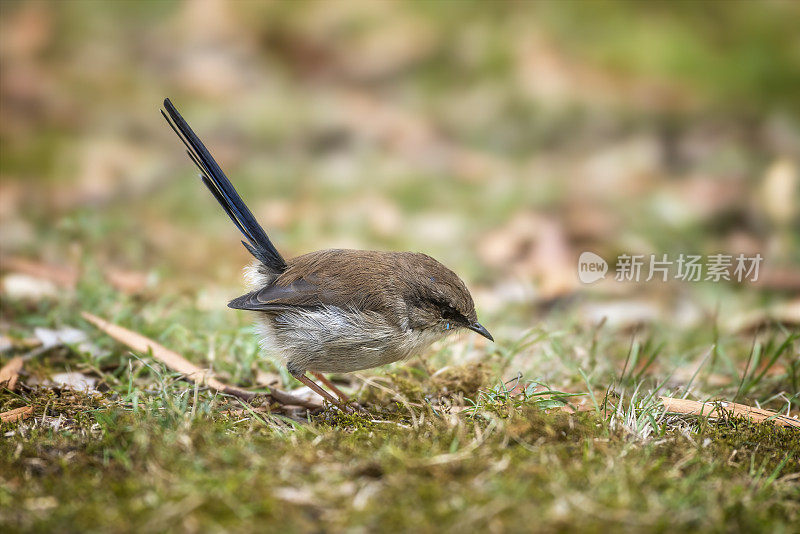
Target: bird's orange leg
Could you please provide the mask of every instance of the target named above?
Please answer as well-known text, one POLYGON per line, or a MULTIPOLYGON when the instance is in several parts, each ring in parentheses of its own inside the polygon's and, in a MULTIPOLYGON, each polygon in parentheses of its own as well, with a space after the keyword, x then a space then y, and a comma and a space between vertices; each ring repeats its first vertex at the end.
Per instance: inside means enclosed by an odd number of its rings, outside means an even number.
POLYGON ((336 395, 343 403, 348 404, 351 402, 348 396, 344 393, 337 387, 328 379, 321 373, 311 371, 311 374, 317 378, 324 385, 329 389, 335 393, 336 395))
POLYGON ((295 375, 295 378, 306 385, 311 389, 332 403, 345 409, 351 412, 352 409, 342 403, 308 377, 304 373, 299 375, 295 375))

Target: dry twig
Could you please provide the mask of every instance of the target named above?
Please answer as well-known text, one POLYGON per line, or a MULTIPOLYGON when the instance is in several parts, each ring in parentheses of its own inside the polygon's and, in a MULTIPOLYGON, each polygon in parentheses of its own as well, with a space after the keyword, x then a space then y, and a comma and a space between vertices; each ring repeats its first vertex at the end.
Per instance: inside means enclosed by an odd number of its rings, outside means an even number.
MULTIPOLYGON (((179 354, 166 348, 147 337, 104 320, 87 312, 82 312, 82 317, 119 342, 138 352, 146 353, 148 350, 152 351, 153 357, 171 369, 181 373, 194 382, 207 385, 215 390, 238 397, 246 401, 251 400, 256 394, 234 386, 227 385, 210 375, 208 371, 202 369, 187 360, 179 354)), ((319 408, 319 404, 314 403, 270 387, 270 396, 279 403, 297 405, 312 409, 319 408)))
POLYGON ((7 411, 0 414, 0 422, 5 423, 10 422, 14 422, 19 421, 28 417, 33 414, 33 410, 32 406, 26 406, 7 411))
POLYGON ((0 369, 0 387, 4 387, 13 392, 17 382, 19 374, 23 366, 23 361, 22 357, 14 357, 1 368, 0 369))
POLYGON ((795 419, 772 411, 726 401, 704 402, 660 396, 660 399, 668 412, 703 416, 711 418, 718 418, 726 415, 741 416, 755 422, 769 421, 780 426, 800 428, 800 420, 795 419))

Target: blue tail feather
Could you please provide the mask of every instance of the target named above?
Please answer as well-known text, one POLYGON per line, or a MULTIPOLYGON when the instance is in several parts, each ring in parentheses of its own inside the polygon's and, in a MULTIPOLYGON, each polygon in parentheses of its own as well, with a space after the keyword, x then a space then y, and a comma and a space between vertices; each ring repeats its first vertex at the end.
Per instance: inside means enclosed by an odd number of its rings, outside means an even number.
POLYGON ((246 239, 242 242, 247 249, 270 270, 278 273, 286 270, 286 262, 271 242, 266 233, 255 218, 203 143, 185 121, 169 99, 165 99, 163 104, 168 113, 161 112, 164 117, 186 147, 190 158, 200 170, 202 180, 246 239))

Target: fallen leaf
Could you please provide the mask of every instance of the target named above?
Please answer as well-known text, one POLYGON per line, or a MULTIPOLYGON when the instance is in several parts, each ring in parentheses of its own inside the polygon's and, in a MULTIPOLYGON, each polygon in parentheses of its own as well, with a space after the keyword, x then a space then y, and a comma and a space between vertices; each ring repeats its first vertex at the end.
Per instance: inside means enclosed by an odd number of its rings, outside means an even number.
POLYGON ((19 374, 23 366, 23 359, 20 357, 13 357, 0 369, 0 388, 4 387, 13 392, 17 382, 19 374))
POLYGON ((4 353, 14 351, 28 351, 41 346, 41 341, 36 338, 15 338, 0 334, 0 353, 4 353))
POLYGON ((283 199, 270 199, 260 203, 254 211, 258 219, 264 227, 277 230, 284 230, 294 221, 297 215, 291 203, 283 199))
POLYGON ((357 213, 360 218, 366 215, 370 228, 374 230, 382 237, 389 237, 397 235, 401 230, 403 226, 403 216, 401 211, 396 204, 380 196, 371 195, 359 202, 357 213))
POLYGON ((623 300, 598 303, 589 303, 581 308, 580 313, 585 323, 598 324, 601 320, 610 327, 622 330, 628 330, 644 324, 652 323, 661 317, 662 311, 657 305, 650 301, 642 300, 638 301, 632 300, 623 300))
POLYGON ((726 323, 729 330, 738 333, 752 333, 766 326, 779 325, 789 329, 794 329, 800 326, 800 298, 789 302, 732 316, 726 323))
POLYGON ((148 286, 149 281, 147 273, 112 268, 108 268, 105 273, 105 277, 114 288, 122 292, 130 295, 140 293, 148 286))
MULTIPOLYGON (((18 218, 6 219, 0 215, 0 249, 10 249, 21 248, 35 242, 35 233, 30 222, 18 218)), ((0 189, 0 197, 4 194, 0 189)), ((3 210, 2 206, 0 206, 0 210, 3 210)))
POLYGON ((538 297, 545 300, 556 298, 571 293, 577 287, 577 278, 575 272, 575 262, 561 221, 551 217, 547 217, 531 212, 518 214, 503 227, 486 235, 481 241, 478 251, 483 261, 491 267, 502 270, 509 274, 537 281, 538 297))
POLYGON ((281 378, 278 374, 257 369, 255 372, 255 382, 259 385, 271 387, 281 384, 281 378))
POLYGON ((78 372, 69 372, 65 373, 59 373, 52 376, 51 381, 55 386, 60 387, 69 388, 76 391, 82 391, 87 393, 96 391, 95 386, 97 382, 96 378, 86 376, 78 372))
POLYGON ((84 331, 70 327, 66 327, 58 329, 50 329, 39 327, 34 330, 35 337, 41 342, 41 346, 32 353, 32 357, 48 351, 56 347, 72 345, 81 353, 88 353, 95 357, 101 357, 107 355, 108 351, 102 350, 89 340, 87 335, 84 331))
POLYGON ((294 57, 296 48, 316 51, 316 55, 324 54, 325 62, 319 61, 297 65, 305 75, 318 75, 326 73, 336 77, 368 83, 398 75, 410 69, 433 52, 436 41, 441 38, 435 31, 428 20, 409 11, 397 10, 390 3, 378 2, 357 3, 342 3, 333 13, 322 4, 316 5, 316 13, 312 10, 287 38, 290 42, 283 44, 294 57), (365 20, 371 20, 373 24, 361 25, 361 31, 355 32, 345 29, 360 24, 365 20), (391 24, 374 22, 391 20, 391 24))
POLYGON ((795 268, 773 268, 767 265, 759 276, 758 280, 753 284, 764 289, 769 289, 783 291, 800 292, 800 271, 795 268))
POLYGON ((519 87, 525 96, 547 108, 563 108, 576 104, 588 106, 592 108, 605 107, 617 108, 622 102, 627 107, 662 112, 688 108, 695 102, 696 98, 690 91, 673 81, 655 80, 648 77, 625 75, 620 72, 599 68, 591 63, 577 61, 543 32, 529 25, 527 30, 517 38, 512 40, 514 53, 513 70, 519 87))
POLYGON ((727 415, 739 416, 744 417, 754 422, 763 422, 768 421, 780 426, 800 428, 800 420, 795 419, 772 411, 726 401, 702 402, 685 399, 679 399, 661 396, 661 401, 668 412, 703 416, 711 418, 718 418, 727 415))
POLYGON ((61 287, 72 288, 76 285, 79 276, 77 270, 67 267, 43 263, 16 256, 3 256, 0 260, 0 266, 3 270, 28 275, 35 278, 47 280, 61 287))
MULTIPOLYGON (((703 371, 703 368, 707 361, 709 355, 705 354, 692 361, 678 367, 672 372, 671 383, 675 385, 686 385, 694 381, 696 381, 712 387, 720 387, 732 384, 732 377, 716 373, 703 371)), ((657 362, 654 362, 652 367, 660 372, 660 367, 657 362)))
POLYGON ((34 330, 34 334, 41 343, 43 347, 51 348, 65 344, 77 344, 86 341, 88 338, 85 332, 78 329, 67 327, 59 329, 51 329, 39 327, 34 330))
POLYGON ((660 145, 656 136, 643 134, 600 146, 596 151, 588 153, 586 158, 582 160, 577 170, 580 180, 571 180, 568 184, 569 194, 575 194, 576 198, 584 199, 588 196, 598 202, 623 199, 638 199, 652 190, 659 175, 661 159, 660 145))
POLYGON ((436 172, 445 172, 461 179, 474 181, 484 179, 488 176, 508 175, 508 165, 500 158, 493 157, 490 153, 478 151, 452 141, 441 134, 435 124, 425 116, 375 97, 367 92, 350 89, 333 93, 337 108, 343 111, 341 118, 348 129, 368 140, 379 144, 396 153, 407 156, 417 163, 436 172))
MULTIPOLYGON (((71 266, 55 265, 36 261, 16 256, 2 256, 0 260, 0 268, 13 274, 21 274, 30 277, 50 282, 60 287, 71 289, 75 287, 80 277, 79 271, 71 266)), ((149 276, 145 273, 109 267, 104 270, 104 278, 116 289, 127 294, 135 294, 140 292, 150 284, 149 276)))
POLYGON ((695 224, 700 221, 709 221, 723 213, 744 204, 748 194, 746 184, 742 181, 734 178, 721 180, 718 176, 699 173, 677 182, 665 186, 662 194, 657 195, 655 207, 662 219, 674 225, 682 225, 695 224))
POLYGON ((2 52, 4 59, 13 59, 18 61, 22 58, 34 58, 41 53, 52 40, 53 36, 53 23, 52 10, 48 8, 47 4, 32 3, 20 6, 6 15, 10 15, 2 27, 2 52))
POLYGON ((5 175, 3 180, 0 184, 0 219, 4 224, 19 216, 20 207, 22 207, 25 190, 21 180, 17 178, 8 179, 5 175))
POLYGON ((296 396, 298 399, 302 399, 307 402, 312 402, 316 399, 322 399, 321 395, 316 392, 307 386, 302 386, 302 387, 292 390, 292 395, 296 396))
POLYGON ((36 513, 42 513, 57 507, 59 504, 58 500, 52 496, 45 496, 41 497, 36 497, 25 499, 25 507, 28 511, 36 513))
POLYGON ((51 298, 58 295, 58 287, 49 280, 34 277, 29 275, 13 273, 5 276, 2 281, 2 291, 6 297, 16 300, 30 300, 37 301, 46 298, 51 298))
POLYGON ((761 198, 763 205, 763 210, 775 225, 787 225, 793 220, 797 212, 798 173, 795 164, 787 159, 782 159, 773 163, 768 169, 764 178, 761 193, 761 198))
POLYGON ((273 496, 280 500, 291 504, 303 506, 319 506, 319 501, 308 488, 296 487, 278 487, 273 490, 273 496))

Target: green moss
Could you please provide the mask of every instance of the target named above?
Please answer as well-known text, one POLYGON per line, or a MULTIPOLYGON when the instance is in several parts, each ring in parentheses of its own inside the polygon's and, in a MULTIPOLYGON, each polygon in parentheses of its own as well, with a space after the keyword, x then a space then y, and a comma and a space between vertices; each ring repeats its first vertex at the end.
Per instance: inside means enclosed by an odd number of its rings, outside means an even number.
MULTIPOLYGON (((291 421, 267 410, 254 399, 252 413, 235 400, 186 383, 143 356, 129 360, 121 348, 109 343, 112 352, 101 360, 72 350, 52 353, 31 365, 32 374, 43 375, 68 363, 100 377, 105 393, 87 394, 41 388, 0 394, 0 409, 31 405, 35 415, 23 423, 3 424, 6 437, 0 444, 0 508, 0 526, 7 530, 48 530, 66 525, 76 530, 214 529, 247 531, 280 522, 284 531, 342 530, 357 524, 367 529, 404 530, 514 529, 520 525, 536 525, 541 531, 603 531, 608 528, 772 531, 784 529, 800 520, 800 494, 793 478, 800 470, 800 432, 734 418, 714 422, 693 418, 660 419, 654 407, 623 391, 608 398, 636 417, 627 427, 613 422, 609 412, 570 414, 542 409, 559 406, 557 391, 520 384, 529 394, 508 391, 518 382, 502 383, 497 373, 507 360, 488 358, 482 363, 433 370, 419 360, 372 377, 380 386, 363 389, 358 399, 365 411, 348 415, 331 406, 306 422, 291 421), (631 431, 652 418, 658 427, 656 439, 642 439, 631 431)), ((545 343, 556 355, 589 335, 606 359, 616 357, 620 370, 628 356, 627 342, 609 333, 574 332, 569 339, 544 333, 522 339, 508 357, 518 354, 528 342, 545 343)), ((181 329, 160 332, 170 345, 188 353, 201 352, 203 343, 181 329)), ((213 342, 232 347, 247 346, 248 330, 221 330, 213 342)), ((172 303, 161 312, 182 320, 216 322, 172 303)), ((216 363, 220 372, 235 374, 245 383, 253 373, 223 360, 216 363)), ((753 381, 751 392, 772 391, 774 382, 753 381)), ((627 375, 619 383, 643 388, 641 380, 627 375)), ((68 313, 57 306, 51 314, 68 313)))
POLYGON ((3 523, 12 528, 48 529, 67 524, 77 529, 113 529, 173 528, 178 516, 185 525, 215 525, 227 529, 248 529, 278 521, 288 532, 316 528, 321 520, 333 530, 360 523, 366 527, 405 531, 435 524, 439 530, 532 524, 554 531, 567 527, 599 532, 610 524, 633 525, 643 529, 673 527, 715 531, 719 527, 765 531, 798 518, 796 487, 780 478, 796 471, 800 439, 795 431, 734 420, 701 428, 692 437, 676 431, 655 442, 634 446, 619 432, 602 433, 606 422, 596 415, 548 414, 530 405, 508 409, 504 419, 435 415, 433 409, 418 413, 417 423, 372 422, 370 417, 328 410, 306 425, 285 433, 251 419, 242 423, 219 414, 176 422, 158 412, 138 414, 111 407, 94 411, 93 420, 84 421, 80 431, 59 432, 44 428, 32 429, 1 444, 2 489, 3 523), (45 506, 47 514, 35 513, 45 506))

